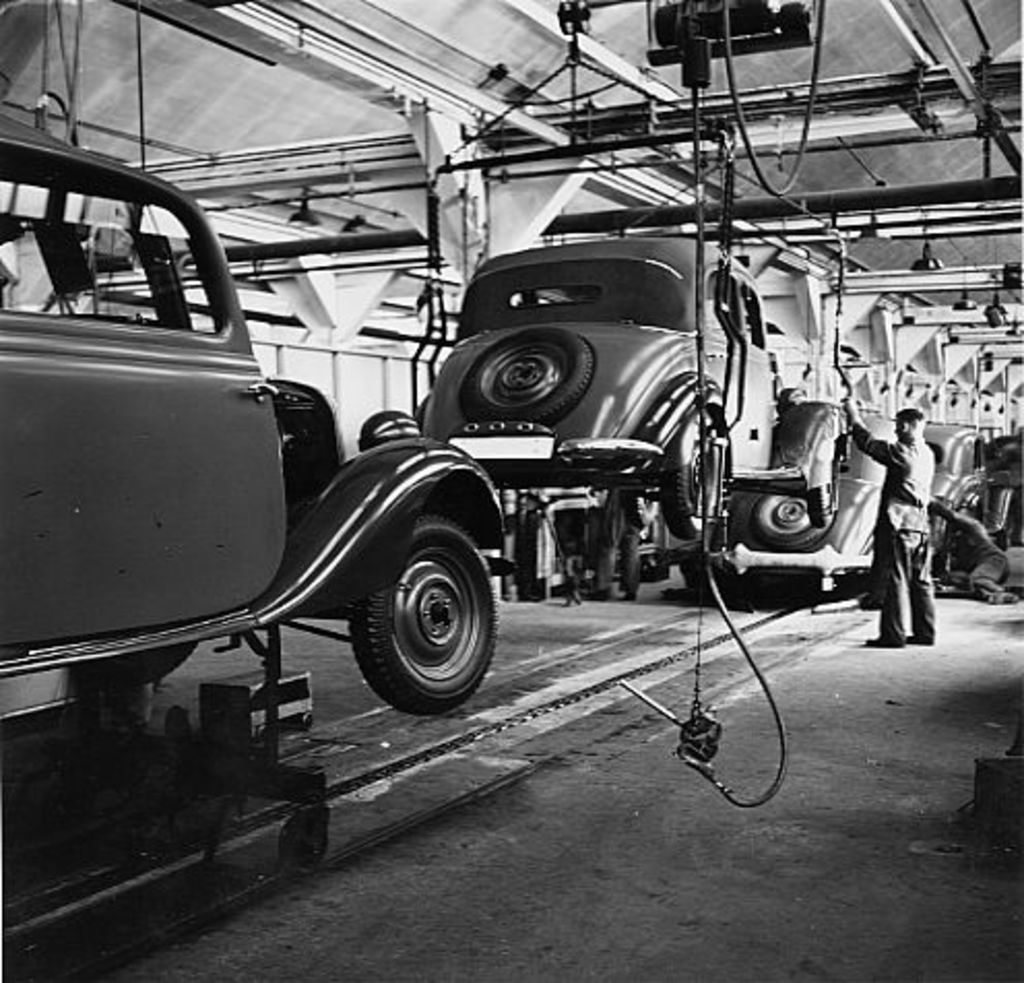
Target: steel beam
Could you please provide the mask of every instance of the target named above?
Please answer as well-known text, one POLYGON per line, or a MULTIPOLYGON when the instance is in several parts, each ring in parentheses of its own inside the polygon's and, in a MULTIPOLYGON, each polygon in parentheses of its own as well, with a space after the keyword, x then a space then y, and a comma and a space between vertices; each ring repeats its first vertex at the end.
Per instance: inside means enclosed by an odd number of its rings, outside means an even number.
MULTIPOLYGON (((1021 181, 1018 175, 997 178, 918 185, 811 193, 788 199, 772 197, 740 198, 735 201, 732 211, 735 220, 752 220, 814 215, 827 216, 852 211, 882 211, 889 208, 992 201, 1020 201, 1021 181)), ((696 216, 694 205, 604 211, 560 216, 545 230, 548 235, 619 232, 631 229, 662 227, 692 223, 696 216)), ((721 206, 712 202, 707 209, 707 220, 712 223, 720 218, 721 206)))
POLYGON ((962 96, 974 113, 980 126, 989 133, 1015 173, 1021 174, 1021 152, 1005 129, 1000 115, 993 105, 989 94, 981 92, 968 65, 961 57, 950 35, 930 4, 924 0, 897 0, 900 8, 910 21, 932 35, 943 64, 947 68, 962 96))

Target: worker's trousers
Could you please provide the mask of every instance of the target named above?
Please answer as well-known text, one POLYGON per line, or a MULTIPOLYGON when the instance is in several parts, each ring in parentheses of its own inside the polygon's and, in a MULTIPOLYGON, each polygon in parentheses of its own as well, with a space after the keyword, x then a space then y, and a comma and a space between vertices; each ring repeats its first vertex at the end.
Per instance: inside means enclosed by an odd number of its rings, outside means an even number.
POLYGON ((905 643, 907 636, 912 635, 917 642, 934 643, 936 629, 934 590, 930 571, 932 555, 929 534, 924 531, 894 530, 884 523, 876 532, 875 547, 880 552, 882 581, 884 593, 881 612, 879 637, 885 642, 898 645, 905 643))

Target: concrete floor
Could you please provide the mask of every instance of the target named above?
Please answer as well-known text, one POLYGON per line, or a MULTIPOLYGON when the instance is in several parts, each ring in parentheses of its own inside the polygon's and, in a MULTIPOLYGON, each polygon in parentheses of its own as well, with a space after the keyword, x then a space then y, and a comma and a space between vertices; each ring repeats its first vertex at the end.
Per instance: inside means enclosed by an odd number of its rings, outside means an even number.
MULTIPOLYGON (((792 756, 781 793, 761 809, 736 809, 673 755, 676 728, 627 694, 514 752, 539 764, 525 779, 353 859, 296 879, 281 895, 106 977, 118 981, 240 980, 375 981, 612 981, 923 980, 1024 980, 1024 894, 1018 857, 979 834, 969 818, 977 758, 1003 758, 1018 729, 1024 668, 1021 642, 1024 604, 994 608, 966 599, 941 598, 939 645, 882 652, 860 644, 875 633, 876 614, 854 610, 823 612, 757 635, 754 657, 785 657, 769 678, 786 721, 792 756)), ((772 780, 778 746, 763 696, 737 655, 731 673, 715 682, 715 701, 725 729, 717 772, 744 797, 754 796, 772 780)), ((685 714, 691 677, 680 672, 651 685, 651 695, 685 714)), ((561 608, 540 606, 536 617, 560 618, 561 608)))

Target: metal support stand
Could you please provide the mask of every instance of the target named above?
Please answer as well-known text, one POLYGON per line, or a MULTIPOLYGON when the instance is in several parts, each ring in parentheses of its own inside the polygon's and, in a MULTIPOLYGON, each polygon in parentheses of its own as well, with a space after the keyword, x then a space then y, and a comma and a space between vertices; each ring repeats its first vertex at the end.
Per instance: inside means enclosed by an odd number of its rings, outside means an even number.
POLYGON ((279 852, 282 862, 308 864, 320 859, 327 847, 328 809, 326 802, 326 775, 319 769, 282 764, 280 758, 280 722, 279 718, 282 653, 280 625, 274 624, 267 629, 265 642, 253 631, 233 637, 227 648, 238 648, 243 641, 261 660, 263 667, 262 697, 265 715, 260 743, 252 744, 247 733, 244 742, 235 735, 203 735, 211 742, 211 770, 226 792, 227 797, 209 834, 205 854, 208 861, 214 857, 230 808, 240 804, 247 795, 296 803, 300 808, 286 821, 279 838, 279 852))

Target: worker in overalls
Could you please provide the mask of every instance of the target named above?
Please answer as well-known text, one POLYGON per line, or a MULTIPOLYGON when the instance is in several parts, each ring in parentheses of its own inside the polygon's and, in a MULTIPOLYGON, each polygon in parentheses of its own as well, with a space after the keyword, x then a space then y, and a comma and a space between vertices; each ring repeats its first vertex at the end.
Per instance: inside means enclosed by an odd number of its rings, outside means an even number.
POLYGON ((853 439, 859 449, 886 468, 874 538, 877 571, 881 582, 882 601, 879 636, 865 643, 872 648, 902 648, 905 644, 934 645, 936 629, 933 585, 930 572, 931 552, 928 507, 935 466, 934 456, 924 439, 924 415, 917 408, 906 408, 897 413, 895 420, 896 441, 890 442, 871 437, 853 400, 848 398, 843 401, 853 439))

